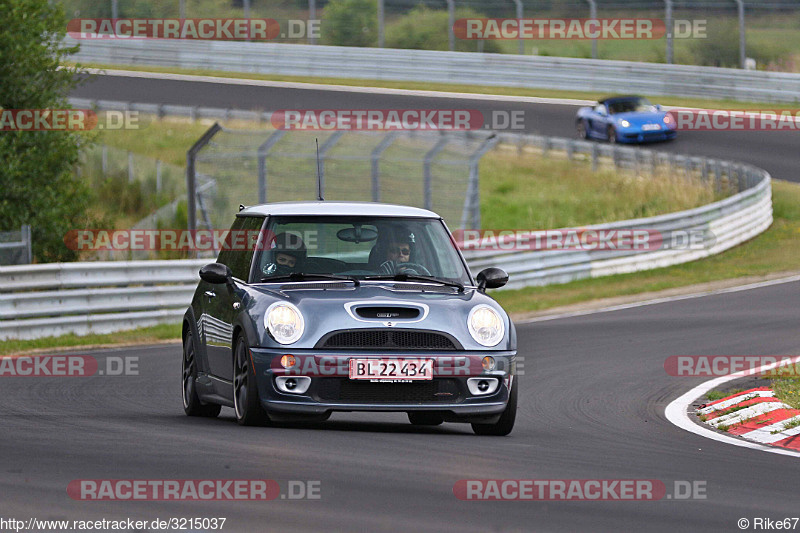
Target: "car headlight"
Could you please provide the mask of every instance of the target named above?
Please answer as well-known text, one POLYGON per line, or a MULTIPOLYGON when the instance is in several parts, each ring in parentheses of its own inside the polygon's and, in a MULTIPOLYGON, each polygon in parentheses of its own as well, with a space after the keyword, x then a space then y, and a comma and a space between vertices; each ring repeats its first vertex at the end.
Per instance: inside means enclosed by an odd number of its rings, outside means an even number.
POLYGON ((623 119, 621 120, 620 121, 620 125, 623 127, 630 127, 630 125, 631 125, 629 121, 623 119))
POLYGON ((290 303, 282 302, 276 302, 269 307, 264 318, 265 326, 272 336, 278 343, 287 345, 295 342, 302 336, 304 329, 304 320, 302 315, 298 308, 290 303))
POLYGON ((467 321, 470 333, 476 342, 484 346, 490 347, 498 344, 504 338, 504 324, 500 315, 491 307, 487 305, 478 305, 471 310, 467 321))
POLYGON ((674 121, 670 115, 668 114, 664 116, 663 121, 665 124, 669 125, 674 123, 674 121))

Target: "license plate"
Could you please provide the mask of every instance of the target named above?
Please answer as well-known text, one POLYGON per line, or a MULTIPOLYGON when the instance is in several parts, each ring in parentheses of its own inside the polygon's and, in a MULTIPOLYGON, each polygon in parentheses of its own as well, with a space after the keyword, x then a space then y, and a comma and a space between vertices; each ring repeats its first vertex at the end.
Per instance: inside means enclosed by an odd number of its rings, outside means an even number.
POLYGON ((646 124, 642 126, 642 130, 645 131, 660 130, 661 126, 658 124, 646 124))
POLYGON ((350 359, 349 364, 349 378, 355 380, 392 381, 419 380, 433 380, 433 374, 434 360, 430 359, 350 359))

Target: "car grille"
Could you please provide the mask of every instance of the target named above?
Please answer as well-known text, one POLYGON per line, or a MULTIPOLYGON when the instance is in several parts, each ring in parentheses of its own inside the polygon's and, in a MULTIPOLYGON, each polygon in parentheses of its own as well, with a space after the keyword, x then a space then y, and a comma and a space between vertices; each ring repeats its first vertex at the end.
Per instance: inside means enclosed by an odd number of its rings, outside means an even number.
POLYGON ((344 349, 374 349, 397 350, 434 350, 449 351, 461 349, 457 342, 447 335, 436 332, 417 330, 391 329, 387 330, 381 329, 358 329, 330 333, 321 339, 315 348, 344 349))
POLYGON ((408 383, 393 383, 350 380, 346 378, 325 378, 318 381, 316 393, 319 401, 357 403, 455 403, 461 399, 457 382, 453 379, 439 379, 428 381, 419 381, 408 383))

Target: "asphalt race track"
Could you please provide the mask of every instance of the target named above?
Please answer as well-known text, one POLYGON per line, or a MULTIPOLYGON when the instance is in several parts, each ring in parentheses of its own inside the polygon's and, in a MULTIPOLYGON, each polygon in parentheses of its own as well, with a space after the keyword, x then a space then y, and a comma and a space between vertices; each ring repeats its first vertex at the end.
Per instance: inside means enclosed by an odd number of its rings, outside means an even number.
MULTIPOLYGON (((574 120, 577 106, 488 100, 360 93, 335 90, 303 89, 194 82, 123 76, 98 75, 74 91, 71 96, 86 98, 180 105, 193 105, 250 110, 273 111, 283 109, 473 109, 481 111, 487 121, 493 111, 524 111, 525 132, 566 137, 575 137, 574 120)), ((775 178, 800 182, 800 131, 765 132, 753 131, 682 131, 674 142, 649 145, 653 149, 750 163, 765 169, 775 178)))
MULTIPOLYGON (((800 347, 797 307, 800 281, 755 289, 615 311, 518 325, 519 351, 524 360, 517 425, 509 438, 477 437, 467 425, 446 424, 431 428, 411 427, 404 414, 335 414, 330 421, 312 426, 238 427, 229 408, 217 419, 191 419, 183 415, 180 392, 181 361, 179 344, 90 352, 101 362, 114 357, 138 357, 138 376, 67 378, 2 378, 0 517, 72 519, 165 519, 173 517, 226 517, 225 532, 290 531, 535 531, 539 532, 738 531, 737 519, 800 517, 796 496, 800 488, 799 459, 742 448, 706 439, 675 427, 664 418, 666 404, 705 379, 667 376, 663 364, 672 355, 760 355, 797 354, 800 347), (321 499, 260 502, 220 502, 74 501, 65 492, 70 481, 82 479, 275 479, 285 493, 289 480, 320 481, 321 499), (466 479, 650 479, 663 481, 672 496, 676 482, 698 482, 705 487, 706 499, 644 501, 502 502, 460 501, 453 494, 454 483, 466 479)), ((101 77, 74 92, 75 96, 121 100, 263 109, 308 108, 427 108, 524 109, 529 132, 572 136, 573 106, 437 99, 422 102, 410 97, 101 77)), ((800 157, 790 133, 685 133, 675 142, 657 148, 747 161, 768 169, 775 178, 800 180, 794 172, 800 157)))
POLYGON ((798 516, 799 460, 712 441, 676 428, 663 418, 667 403, 702 380, 671 377, 664 372, 664 359, 675 354, 796 354, 800 341, 796 311, 800 282, 746 291, 519 326, 520 354, 526 358, 516 428, 508 438, 477 437, 467 425, 448 424, 424 429, 409 425, 402 414, 339 414, 318 426, 246 428, 236 425, 231 409, 224 409, 220 419, 191 419, 183 415, 180 397, 180 348, 177 344, 92 352, 101 362, 108 357, 139 357, 139 376, 72 378, 3 378, 0 516, 83 519, 120 518, 227 517, 226 531, 538 531, 590 532, 653 531, 737 531, 738 518, 798 516), (65 491, 70 481, 78 479, 275 479, 284 491, 289 480, 320 480, 321 499, 304 501, 216 502, 72 501, 65 491), (654 479, 664 481, 670 494, 676 480, 705 482, 707 500, 532 502, 459 501, 452 492, 456 480, 476 479, 654 479))

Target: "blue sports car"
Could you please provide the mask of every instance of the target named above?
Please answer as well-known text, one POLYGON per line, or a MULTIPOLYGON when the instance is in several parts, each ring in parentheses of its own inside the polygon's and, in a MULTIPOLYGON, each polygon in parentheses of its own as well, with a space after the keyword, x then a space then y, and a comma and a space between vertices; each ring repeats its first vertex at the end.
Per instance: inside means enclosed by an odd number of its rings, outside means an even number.
POLYGON ((651 104, 646 98, 638 96, 618 96, 600 100, 593 106, 582 107, 577 111, 576 128, 578 136, 583 139, 595 139, 606 140, 611 143, 636 143, 671 140, 676 137, 676 124, 674 118, 658 105, 651 104))

